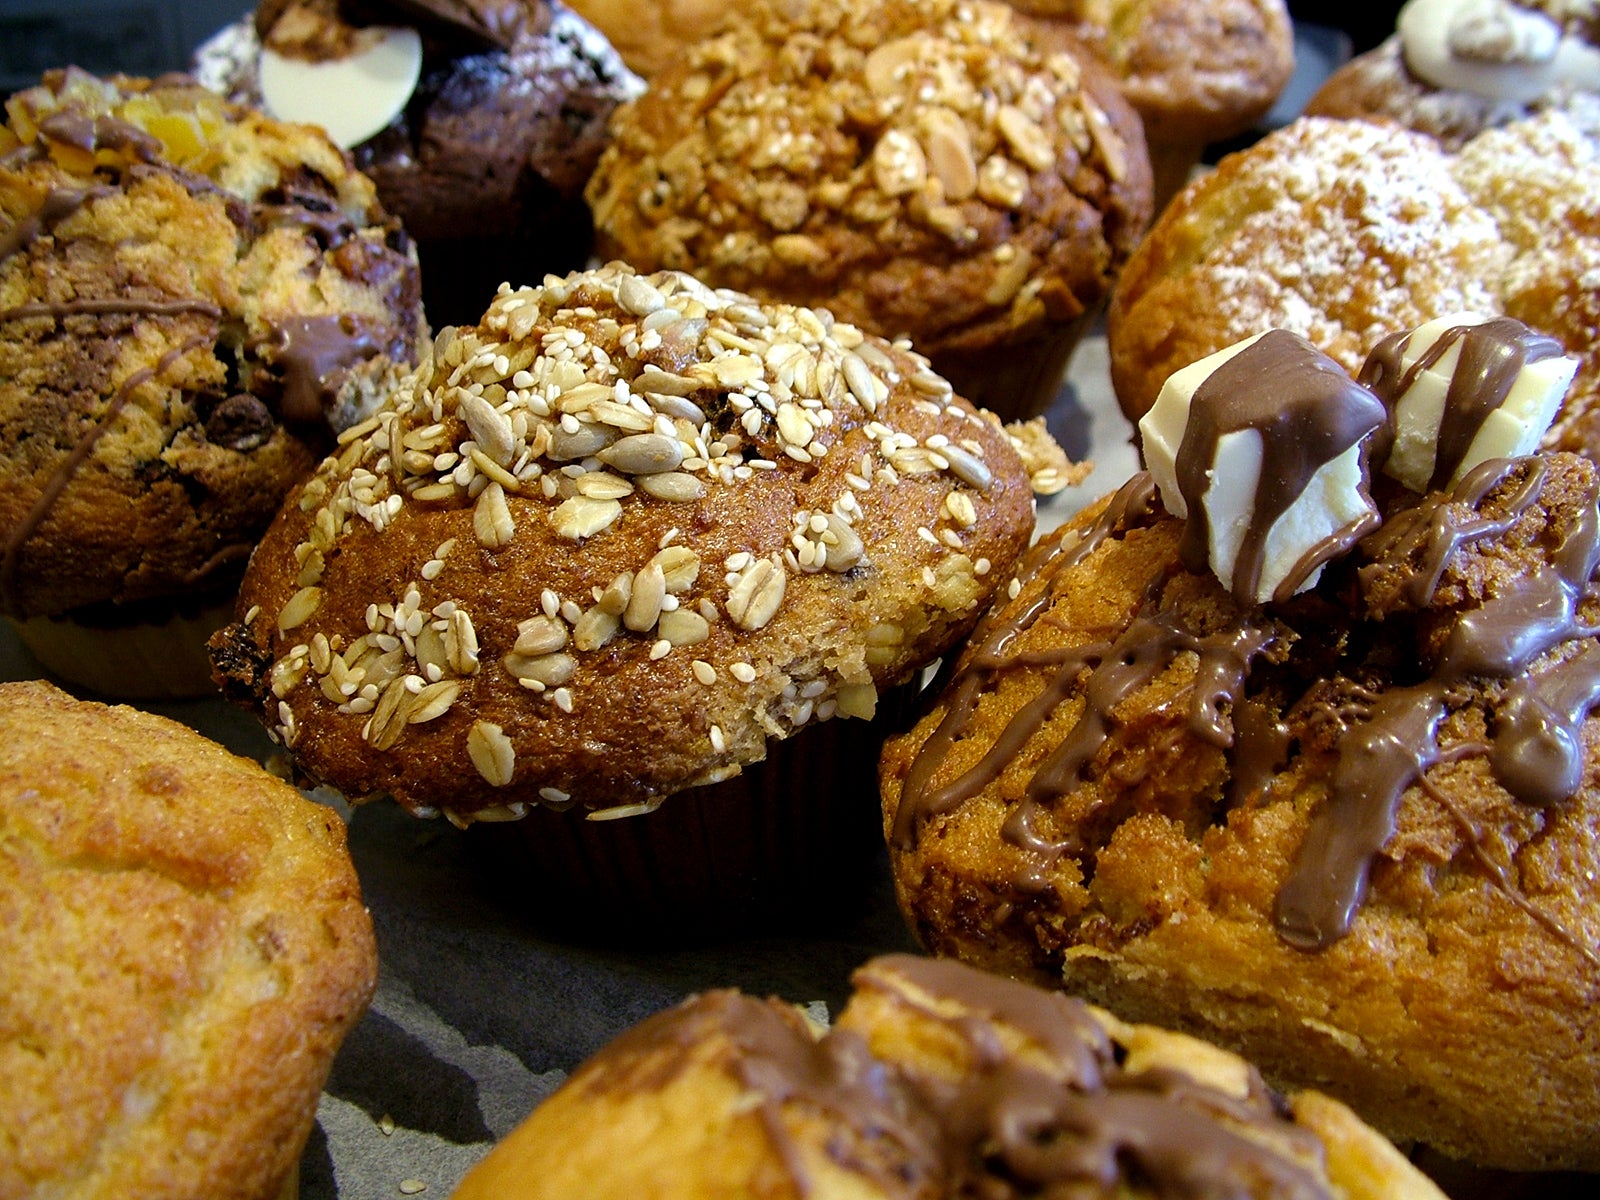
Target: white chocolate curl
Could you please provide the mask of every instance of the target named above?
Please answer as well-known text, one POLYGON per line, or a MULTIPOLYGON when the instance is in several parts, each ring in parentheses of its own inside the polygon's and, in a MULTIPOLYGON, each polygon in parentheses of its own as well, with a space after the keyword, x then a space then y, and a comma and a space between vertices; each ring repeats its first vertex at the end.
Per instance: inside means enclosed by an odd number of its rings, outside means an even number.
POLYGON ((1600 91, 1600 50, 1568 33, 1544 13, 1504 0, 1409 0, 1396 19, 1406 65, 1414 75, 1437 88, 1473 94, 1509 106, 1527 105, 1563 87, 1576 91, 1600 91))
POLYGON ((323 62, 296 59, 263 47, 260 57, 259 77, 264 109, 280 120, 321 126, 338 146, 347 150, 383 130, 404 108, 419 81, 422 62, 421 38, 413 28, 372 27, 358 30, 356 50, 348 56, 323 62))

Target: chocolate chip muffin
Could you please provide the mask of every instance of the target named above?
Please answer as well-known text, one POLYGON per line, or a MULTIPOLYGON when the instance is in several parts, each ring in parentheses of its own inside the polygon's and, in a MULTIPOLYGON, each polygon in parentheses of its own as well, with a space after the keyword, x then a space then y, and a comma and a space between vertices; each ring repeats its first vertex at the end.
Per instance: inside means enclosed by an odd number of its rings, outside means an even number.
POLYGON ((1482 335, 1487 359, 1522 355, 1514 376, 1548 371, 1545 342, 1493 321, 1421 346, 1384 345, 1357 383, 1292 335, 1262 337, 1222 364, 1204 359, 1181 436, 1164 435, 1164 403, 1145 420, 1150 470, 1040 543, 963 652, 931 713, 884 750, 884 811, 900 897, 919 937, 933 950, 1068 988, 1131 1019, 1167 1022, 1245 1053, 1272 1079, 1330 1091, 1390 1136, 1484 1168, 1600 1169, 1596 998, 1600 995, 1600 918, 1591 883, 1600 868, 1595 570, 1600 558, 1600 473, 1576 454, 1457 457, 1512 388, 1487 387, 1462 339, 1482 335), (1420 409, 1437 433, 1417 477, 1404 464, 1420 409), (1408 404, 1428 367, 1460 354, 1430 403, 1408 404), (1285 568, 1278 585, 1258 591, 1262 564, 1285 568))
POLYGON ((1151 207, 1149 164, 1138 119, 1094 55, 1041 41, 1005 5, 951 0, 833 0, 802 6, 762 0, 739 13, 725 31, 696 45, 612 120, 613 140, 588 187, 600 252, 644 269, 690 269, 709 282, 773 300, 827 308, 841 319, 888 338, 907 336, 961 395, 1008 418, 1040 413, 1055 396, 1068 355, 1148 221, 1151 207))
POLYGON ((376 980, 377 954, 338 814, 176 722, 128 708, 78 701, 43 682, 0 683, 0 931, 0 1113, 0 1192, 13 1196, 161 1196, 179 1200, 278 1200, 294 1175, 334 1053, 365 1009, 376 980))
POLYGON ((455 1200, 522 1200, 651 1194, 680 1200, 727 1195, 844 1195, 869 1198, 1070 1195, 1086 1199, 1199 1196, 1441 1200, 1441 1193, 1345 1107, 1319 1094, 1272 1095, 1250 1064, 1211 1045, 1149 1025, 1130 1025, 1076 1000, 950 962, 896 955, 871 960, 854 975, 854 992, 832 1028, 823 1029, 783 1002, 724 991, 702 994, 635 1027, 598 1052, 464 1179, 455 1200))
MULTIPOLYGON (((333 123, 345 93, 325 86, 322 105, 293 82, 287 96, 262 93, 260 60, 263 49, 293 62, 335 65, 353 60, 366 45, 364 34, 398 28, 417 33, 421 66, 412 88, 395 92, 388 118, 346 144, 359 168, 375 181, 380 199, 418 242, 425 304, 433 326, 473 322, 483 312, 500 282, 525 283, 585 265, 593 242, 592 220, 581 193, 607 140, 607 120, 616 106, 643 86, 600 32, 564 5, 543 0, 473 0, 463 3, 386 0, 271 0, 200 47, 195 61, 198 78, 228 96, 275 112, 274 103, 293 103, 299 119, 333 123)), ((374 79, 350 81, 354 92, 382 86, 374 79)))
POLYGON ((189 647, 189 665, 160 633, 149 647, 134 641, 141 627, 230 597, 245 559, 279 502, 331 446, 335 430, 365 414, 391 375, 414 363, 426 340, 415 260, 405 235, 376 201, 372 187, 320 133, 271 121, 182 80, 104 80, 68 69, 13 97, 0 139, 0 472, 0 607, 48 666, 85 685, 121 696, 210 689, 200 634, 189 647), (77 642, 83 628, 125 633, 126 660, 99 638, 77 642))
MULTIPOLYGON (((603 869, 560 847, 561 829, 587 830, 613 847, 670 832, 716 798, 752 831, 758 865, 705 861, 708 834, 596 896, 607 912, 662 874, 666 895, 775 883, 809 841, 783 829, 825 824, 830 806, 871 817, 871 745, 838 755, 804 737, 785 768, 734 781, 798 733, 867 730, 880 700, 963 635, 1027 539, 1034 523, 1029 470, 1012 437, 953 393, 920 357, 813 309, 765 305, 674 272, 644 276, 618 264, 499 295, 479 324, 442 333, 430 360, 286 505, 249 565, 236 622, 212 642, 227 689, 259 713, 302 773, 358 799, 387 794, 416 814, 444 815, 463 825, 523 820, 488 832, 499 842, 519 835, 560 859, 546 881, 603 869)), ((849 860, 858 842, 826 843, 817 853, 849 860)))

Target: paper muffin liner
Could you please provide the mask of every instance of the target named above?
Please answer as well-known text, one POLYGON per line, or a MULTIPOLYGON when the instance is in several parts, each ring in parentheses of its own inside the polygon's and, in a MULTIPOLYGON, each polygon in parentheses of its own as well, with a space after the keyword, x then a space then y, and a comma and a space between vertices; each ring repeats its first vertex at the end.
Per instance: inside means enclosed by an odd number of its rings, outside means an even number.
POLYGON ((205 641, 233 617, 232 598, 213 600, 193 609, 171 612, 163 620, 115 625, 86 624, 68 616, 36 617, 23 620, 9 618, 19 637, 41 666, 62 682, 107 698, 125 700, 164 700, 208 697, 217 694, 205 641))
POLYGON ((943 352, 929 356, 934 369, 950 382, 956 393, 982 408, 988 409, 1007 421, 1026 420, 1046 412, 1062 387, 1072 354, 1100 314, 1102 305, 1096 305, 1068 323, 1054 325, 1047 331, 1029 341, 1001 343, 979 349, 943 352))
POLYGON ((608 940, 673 937, 698 940, 748 931, 754 924, 792 926, 839 917, 860 905, 883 847, 876 769, 883 740, 910 721, 919 688, 907 684, 882 696, 873 720, 835 719, 809 727, 788 738, 768 740, 767 758, 730 779, 676 793, 651 812, 606 820, 589 819, 583 810, 535 809, 519 820, 472 825, 466 839, 494 874, 501 900, 552 931, 608 940))

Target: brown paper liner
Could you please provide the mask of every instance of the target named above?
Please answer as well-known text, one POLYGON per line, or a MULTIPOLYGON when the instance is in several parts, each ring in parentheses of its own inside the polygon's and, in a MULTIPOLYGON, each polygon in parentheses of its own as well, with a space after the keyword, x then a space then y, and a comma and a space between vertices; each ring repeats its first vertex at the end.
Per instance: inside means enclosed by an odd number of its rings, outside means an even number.
POLYGON ((37 617, 24 620, 9 619, 22 642, 46 671, 68 685, 114 700, 161 700, 206 697, 218 694, 205 644, 207 639, 233 617, 232 600, 211 603, 192 612, 174 613, 163 622, 108 626, 85 625, 65 617, 37 617))
POLYGON ((1151 142, 1148 147, 1153 177, 1153 213, 1159 215, 1174 197, 1190 181, 1196 167, 1201 163, 1206 146, 1203 142, 1180 141, 1165 143, 1151 142))
POLYGON ((980 350, 943 352, 929 356, 933 369, 949 381, 957 394, 1008 421, 1025 420, 1043 413, 1052 404, 1063 382, 1070 357, 1099 314, 1099 305, 1069 322, 1054 327, 1046 334, 1025 342, 998 345, 980 350))
POLYGON ((916 696, 910 685, 880 699, 878 716, 871 721, 835 718, 768 744, 768 758, 731 779, 674 794, 653 812, 610 820, 588 820, 582 810, 537 809, 518 821, 475 824, 466 837, 495 875, 493 886, 503 900, 551 932, 622 942, 640 937, 700 939, 746 931, 758 925, 802 926, 834 918, 860 902, 884 847, 876 767, 884 738, 903 726, 916 696))

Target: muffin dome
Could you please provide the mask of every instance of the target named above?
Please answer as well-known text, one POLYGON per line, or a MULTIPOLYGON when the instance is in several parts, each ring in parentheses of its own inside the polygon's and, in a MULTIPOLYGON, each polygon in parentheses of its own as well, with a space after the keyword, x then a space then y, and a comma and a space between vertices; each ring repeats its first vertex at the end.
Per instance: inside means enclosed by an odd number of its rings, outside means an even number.
POLYGON ((308 474, 331 443, 332 430, 364 412, 386 371, 413 364, 425 339, 414 257, 405 236, 377 204, 371 184, 317 131, 273 122, 183 81, 100 80, 69 69, 12 98, 0 137, 0 473, 0 610, 22 618, 203 591, 232 580, 288 488, 308 474))
POLYGON ((252 561, 240 598, 241 620, 214 640, 216 662, 232 690, 260 713, 306 774, 356 797, 387 792, 415 811, 447 809, 458 820, 519 814, 530 803, 642 812, 678 790, 727 778, 764 756, 767 743, 827 717, 871 716, 880 690, 903 681, 967 630, 1033 528, 1029 470, 999 422, 958 399, 922 358, 813 309, 760 303, 671 272, 646 277, 614 265, 498 295, 478 326, 442 331, 430 361, 288 502, 252 561))

